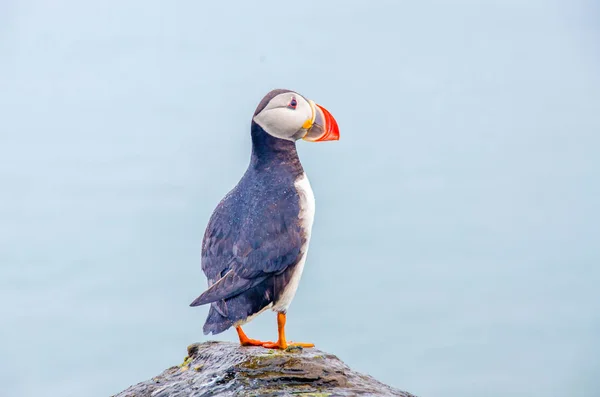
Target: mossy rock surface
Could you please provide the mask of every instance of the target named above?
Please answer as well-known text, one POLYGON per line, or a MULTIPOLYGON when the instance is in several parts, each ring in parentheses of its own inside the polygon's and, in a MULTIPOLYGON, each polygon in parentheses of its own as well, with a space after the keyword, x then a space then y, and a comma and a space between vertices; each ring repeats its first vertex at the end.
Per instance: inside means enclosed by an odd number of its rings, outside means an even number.
POLYGON ((207 342, 188 346, 188 355, 181 364, 173 366, 151 379, 132 386, 118 394, 114 397, 158 397, 261 396, 327 397, 348 396, 391 396, 414 397, 410 394, 393 388, 378 381, 371 377, 352 370, 335 356, 313 348, 293 351, 276 351, 258 347, 242 347, 237 344, 225 342, 207 342))

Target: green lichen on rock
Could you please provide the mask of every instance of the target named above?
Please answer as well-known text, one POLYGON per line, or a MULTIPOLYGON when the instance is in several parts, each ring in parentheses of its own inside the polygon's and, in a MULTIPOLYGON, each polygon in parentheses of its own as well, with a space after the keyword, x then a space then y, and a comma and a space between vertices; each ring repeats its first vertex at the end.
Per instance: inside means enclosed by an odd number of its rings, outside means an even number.
POLYGON ((260 347, 242 347, 237 344, 222 342, 208 342, 188 346, 188 354, 180 365, 169 368, 151 380, 135 384, 114 397, 158 397, 181 396, 201 397, 216 396, 269 396, 338 397, 362 395, 369 396, 393 396, 410 397, 414 396, 381 383, 369 376, 353 371, 335 356, 315 349, 292 349, 288 351, 271 350, 260 347))
POLYGON ((177 366, 183 371, 185 371, 189 369, 189 365, 192 361, 192 357, 191 356, 187 356, 183 359, 185 360, 180 364, 177 366))
POLYGON ((289 345, 285 350, 286 352, 291 353, 300 353, 303 351, 303 347, 299 346, 289 345))

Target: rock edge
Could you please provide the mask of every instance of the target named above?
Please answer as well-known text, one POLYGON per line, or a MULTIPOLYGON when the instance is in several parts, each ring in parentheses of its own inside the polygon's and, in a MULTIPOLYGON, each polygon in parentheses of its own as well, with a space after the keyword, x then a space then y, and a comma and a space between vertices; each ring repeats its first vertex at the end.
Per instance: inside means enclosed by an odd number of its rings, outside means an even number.
POLYGON ((235 343, 210 341, 188 345, 188 355, 182 364, 167 369, 151 379, 131 386, 112 397, 156 397, 261 396, 287 396, 320 397, 355 396, 389 396, 416 397, 409 393, 398 390, 382 383, 370 376, 352 370, 334 355, 313 348, 309 349, 293 348, 283 351, 267 349, 260 347, 242 347, 235 343))

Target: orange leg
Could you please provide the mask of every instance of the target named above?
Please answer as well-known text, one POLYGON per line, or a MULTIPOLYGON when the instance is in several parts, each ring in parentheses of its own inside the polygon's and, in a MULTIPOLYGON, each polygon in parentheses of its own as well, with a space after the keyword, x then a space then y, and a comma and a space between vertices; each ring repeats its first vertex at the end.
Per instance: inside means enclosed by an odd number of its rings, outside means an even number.
POLYGON ((261 346, 266 343, 269 343, 267 342, 261 342, 263 341, 248 338, 241 328, 241 326, 237 326, 236 330, 238 334, 240 343, 243 346, 261 346))
POLYGON ((266 342, 261 345, 266 348, 281 349, 285 349, 290 346, 299 346, 305 348, 315 347, 313 343, 291 343, 293 342, 287 343, 285 335, 286 314, 281 312, 277 314, 278 328, 278 341, 274 343, 272 342, 266 342))

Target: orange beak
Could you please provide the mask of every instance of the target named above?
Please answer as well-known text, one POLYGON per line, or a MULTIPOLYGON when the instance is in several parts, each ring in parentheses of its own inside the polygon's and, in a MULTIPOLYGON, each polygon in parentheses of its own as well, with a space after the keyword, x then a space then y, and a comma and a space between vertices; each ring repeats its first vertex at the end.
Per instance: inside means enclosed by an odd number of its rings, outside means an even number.
POLYGON ((307 133, 303 138, 304 140, 312 142, 339 140, 340 135, 338 126, 336 121, 329 111, 328 111, 323 107, 309 100, 313 111, 313 116, 312 120, 308 120, 306 124, 307 129, 307 133))

